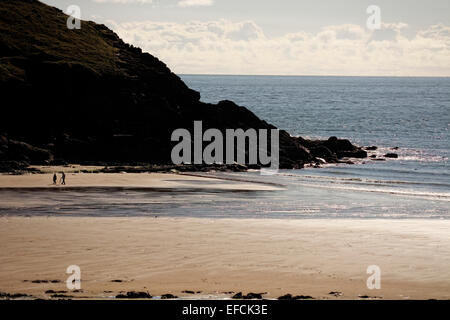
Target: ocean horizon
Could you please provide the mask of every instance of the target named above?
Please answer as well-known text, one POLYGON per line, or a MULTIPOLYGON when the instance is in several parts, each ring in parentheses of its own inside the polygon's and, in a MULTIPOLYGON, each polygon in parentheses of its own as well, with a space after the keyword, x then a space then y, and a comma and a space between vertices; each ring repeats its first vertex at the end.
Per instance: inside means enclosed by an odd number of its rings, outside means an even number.
POLYGON ((212 73, 176 73, 179 77, 188 76, 221 76, 244 77, 331 77, 354 78, 439 78, 450 78, 450 76, 408 76, 400 75, 402 76, 384 75, 321 75, 313 74, 309 75, 305 74, 301 75, 277 74, 224 74, 216 73, 218 74, 212 73))

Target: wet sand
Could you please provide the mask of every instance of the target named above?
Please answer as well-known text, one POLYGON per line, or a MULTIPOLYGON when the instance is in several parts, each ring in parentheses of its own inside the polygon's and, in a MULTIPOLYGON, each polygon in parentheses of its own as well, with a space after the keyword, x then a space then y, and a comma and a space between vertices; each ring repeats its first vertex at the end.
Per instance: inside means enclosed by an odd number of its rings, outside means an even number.
POLYGON ((123 291, 147 291, 154 296, 170 293, 183 298, 228 298, 235 292, 260 292, 266 298, 274 298, 287 293, 295 295, 309 295, 317 299, 362 299, 367 296, 377 299, 450 299, 450 220, 385 220, 305 219, 299 220, 251 219, 151 218, 53 217, 0 217, 0 292, 29 294, 36 298, 51 298, 51 294, 44 294, 47 290, 68 291, 65 284, 67 266, 75 264, 81 267, 82 292, 68 292, 64 294, 77 298, 111 298, 123 291), (369 290, 366 285, 368 265, 378 265, 381 270, 381 290, 369 290), (50 282, 33 283, 32 280, 60 280, 54 283, 50 282), (331 291, 342 292, 340 296, 330 295, 331 291), (182 293, 186 290, 202 293, 195 294, 182 293))

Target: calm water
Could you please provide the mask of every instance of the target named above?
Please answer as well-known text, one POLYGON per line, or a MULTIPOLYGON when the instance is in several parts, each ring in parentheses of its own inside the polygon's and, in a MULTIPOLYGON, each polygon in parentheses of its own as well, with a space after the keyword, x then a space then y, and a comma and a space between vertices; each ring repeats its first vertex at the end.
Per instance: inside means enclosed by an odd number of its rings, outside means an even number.
POLYGON ((327 138, 332 135, 352 140, 361 145, 378 145, 377 155, 383 155, 394 147, 400 147, 395 152, 400 155, 399 159, 382 162, 367 160, 361 165, 342 165, 319 169, 285 171, 272 179, 290 186, 286 195, 286 215, 318 216, 413 217, 450 218, 450 173, 448 169, 450 154, 449 128, 450 124, 450 78, 400 78, 378 77, 289 77, 267 76, 199 76, 185 75, 181 78, 191 87, 201 92, 203 101, 212 102, 228 99, 247 107, 261 117, 295 135, 316 138, 327 138))
POLYGON ((283 170, 276 176, 264 177, 255 172, 230 174, 236 178, 276 182, 286 186, 285 190, 273 192, 235 192, 195 191, 173 192, 145 190, 116 190, 110 193, 103 190, 47 192, 28 190, 16 191, 0 189, 0 197, 11 201, 0 201, 0 214, 53 214, 121 216, 125 215, 221 217, 314 218, 336 217, 341 218, 450 218, 450 173, 448 169, 450 154, 449 128, 450 124, 450 78, 377 78, 355 77, 286 77, 264 76, 202 76, 182 75, 182 79, 192 88, 201 92, 203 102, 215 102, 228 99, 247 107, 263 119, 293 134, 305 137, 326 138, 333 135, 350 139, 360 145, 378 145, 377 155, 382 155, 396 147, 400 158, 381 162, 366 160, 356 165, 336 165, 319 169, 283 170), (12 205, 18 197, 23 199, 21 206, 12 205))

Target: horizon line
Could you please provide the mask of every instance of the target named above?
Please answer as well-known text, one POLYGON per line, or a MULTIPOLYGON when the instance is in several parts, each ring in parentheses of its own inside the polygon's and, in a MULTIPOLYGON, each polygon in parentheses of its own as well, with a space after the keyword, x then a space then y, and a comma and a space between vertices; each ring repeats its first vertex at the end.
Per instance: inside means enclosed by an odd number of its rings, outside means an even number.
POLYGON ((349 77, 381 78, 450 78, 450 74, 449 76, 406 76, 384 75, 327 75, 296 75, 274 74, 234 74, 222 73, 224 74, 218 73, 177 73, 173 72, 178 75, 189 76, 260 76, 271 77, 269 76, 276 77, 349 77))

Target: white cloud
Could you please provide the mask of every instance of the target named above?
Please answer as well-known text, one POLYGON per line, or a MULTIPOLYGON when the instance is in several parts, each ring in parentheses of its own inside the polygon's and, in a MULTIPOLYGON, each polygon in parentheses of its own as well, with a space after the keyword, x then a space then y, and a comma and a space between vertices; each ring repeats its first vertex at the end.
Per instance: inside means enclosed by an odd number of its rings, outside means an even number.
POLYGON ((299 32, 291 33, 278 37, 267 37, 261 28, 252 21, 233 22, 226 20, 219 20, 206 22, 194 21, 183 23, 156 22, 152 21, 123 23, 118 24, 110 20, 109 24, 125 41, 140 47, 161 59, 175 72, 182 73, 259 74, 314 75, 360 75, 421 76, 450 76, 450 27, 443 25, 433 25, 409 38, 401 33, 408 26, 400 23, 383 25, 381 31, 372 31, 357 25, 348 24, 344 25, 326 26, 316 33, 299 32))
POLYGON ((183 7, 203 6, 209 6, 213 5, 213 0, 182 0, 178 2, 178 6, 183 7))

